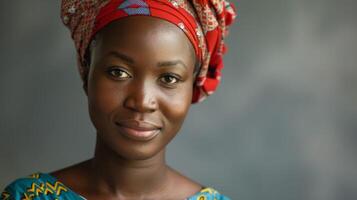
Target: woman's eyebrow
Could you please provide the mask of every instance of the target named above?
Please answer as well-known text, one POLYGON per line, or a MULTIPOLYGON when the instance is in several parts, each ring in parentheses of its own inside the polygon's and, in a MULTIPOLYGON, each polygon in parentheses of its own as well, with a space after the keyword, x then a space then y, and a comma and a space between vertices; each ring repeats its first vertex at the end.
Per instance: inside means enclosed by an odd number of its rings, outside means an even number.
MULTIPOLYGON (((188 68, 182 60, 173 60, 171 61, 164 61, 158 62, 157 66, 160 67, 169 67, 173 66, 178 65, 178 64, 182 66, 187 70, 188 68)), ((112 51, 107 54, 109 56, 113 56, 120 59, 125 61, 126 62, 130 64, 134 64, 135 63, 134 59, 124 54, 120 53, 116 51, 112 51)))
POLYGON ((109 56, 113 56, 122 60, 123 60, 128 63, 133 64, 135 63, 134 59, 124 54, 120 53, 116 51, 112 51, 107 54, 109 56))
POLYGON ((163 61, 158 63, 157 66, 160 67, 167 67, 174 66, 179 64, 185 68, 186 70, 188 69, 184 62, 180 60, 174 60, 172 61, 163 61))

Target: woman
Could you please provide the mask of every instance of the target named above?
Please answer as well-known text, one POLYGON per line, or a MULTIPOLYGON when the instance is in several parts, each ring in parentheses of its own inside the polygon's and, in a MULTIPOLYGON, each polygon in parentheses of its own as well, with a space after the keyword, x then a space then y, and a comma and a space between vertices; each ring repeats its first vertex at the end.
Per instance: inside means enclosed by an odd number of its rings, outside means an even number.
POLYGON ((212 188, 205 187, 174 170, 165 163, 165 147, 178 132, 192 103, 200 101, 215 91, 220 78, 220 71, 223 67, 222 56, 225 52, 223 40, 227 33, 227 26, 231 24, 235 16, 232 5, 224 0, 96 0, 63 0, 61 18, 71 32, 78 54, 79 71, 83 82, 83 88, 88 98, 88 106, 91 120, 97 131, 95 154, 92 159, 51 173, 38 173, 15 181, 6 188, 0 199, 152 199, 229 199, 212 188))

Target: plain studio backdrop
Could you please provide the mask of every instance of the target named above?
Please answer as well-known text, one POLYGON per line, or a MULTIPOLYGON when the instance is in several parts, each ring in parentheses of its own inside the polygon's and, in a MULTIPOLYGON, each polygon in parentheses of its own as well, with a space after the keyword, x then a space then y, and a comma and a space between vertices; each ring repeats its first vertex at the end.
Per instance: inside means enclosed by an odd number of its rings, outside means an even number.
MULTIPOLYGON (((232 27, 228 40, 229 52, 225 58, 223 81, 216 93, 201 104, 193 105, 181 131, 168 148, 168 163, 185 174, 208 186, 212 186, 234 199, 261 200, 357 200, 357 11, 357 0, 243 0, 234 2, 239 8, 239 21, 232 27)), ((0 189, 14 179, 37 171, 49 172, 89 158, 94 154, 95 130, 89 119, 86 99, 76 67, 75 50, 68 31, 60 21, 60 1, 30 0, 1 0, 0 5, 0 134, 0 189)))

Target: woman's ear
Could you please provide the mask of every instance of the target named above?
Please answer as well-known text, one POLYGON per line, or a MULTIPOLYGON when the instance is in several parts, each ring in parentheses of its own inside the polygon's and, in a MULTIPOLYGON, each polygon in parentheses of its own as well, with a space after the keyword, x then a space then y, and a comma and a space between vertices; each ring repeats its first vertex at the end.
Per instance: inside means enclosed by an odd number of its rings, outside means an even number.
POLYGON ((97 34, 94 39, 90 42, 89 46, 86 51, 83 62, 84 69, 83 86, 82 86, 87 96, 88 96, 88 78, 90 70, 91 59, 91 55, 93 50, 91 50, 95 47, 98 35, 99 34, 97 34))
POLYGON ((87 66, 86 69, 84 73, 85 75, 83 78, 83 83, 82 87, 87 96, 88 96, 88 79, 89 71, 87 66))

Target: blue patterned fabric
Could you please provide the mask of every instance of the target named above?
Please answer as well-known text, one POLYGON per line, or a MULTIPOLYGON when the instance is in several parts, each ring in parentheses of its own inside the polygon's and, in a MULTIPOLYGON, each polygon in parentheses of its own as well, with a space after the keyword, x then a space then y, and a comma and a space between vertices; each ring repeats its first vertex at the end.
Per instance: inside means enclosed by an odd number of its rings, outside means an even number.
POLYGON ((129 16, 134 15, 150 15, 150 11, 148 5, 142 0, 127 0, 129 1, 125 1, 117 8, 124 10, 129 16), (132 6, 136 6, 137 7, 132 7, 132 6))
POLYGON ((18 179, 6 187, 1 195, 0 200, 70 200, 83 200, 84 198, 75 193, 60 182, 55 178, 47 174, 39 173, 35 173, 26 178, 22 178, 18 179))
MULTIPOLYGON (((85 200, 85 198, 76 193, 57 180, 56 178, 48 174, 44 173, 35 173, 25 178, 21 178, 16 180, 9 185, 4 190, 1 195, 0 200, 85 200)), ((231 200, 223 195, 222 195, 212 188, 205 188, 193 196, 188 198, 187 200, 231 200)))

